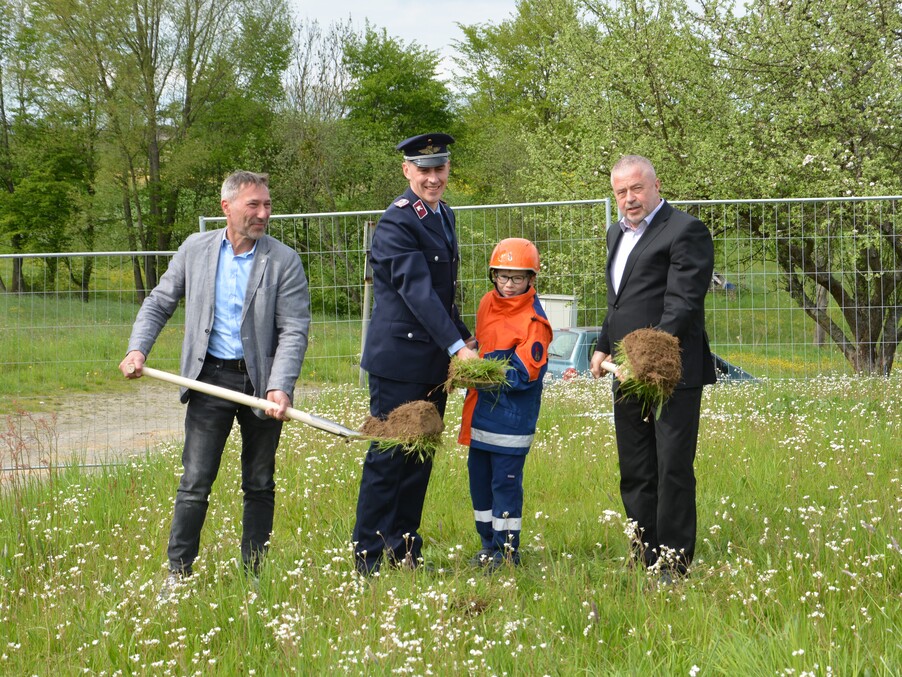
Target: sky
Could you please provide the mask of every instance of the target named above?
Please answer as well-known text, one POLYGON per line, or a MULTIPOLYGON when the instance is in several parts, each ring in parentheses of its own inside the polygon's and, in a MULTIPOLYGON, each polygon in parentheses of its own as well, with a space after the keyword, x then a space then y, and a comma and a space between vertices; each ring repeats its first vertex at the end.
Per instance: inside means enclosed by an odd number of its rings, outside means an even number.
POLYGON ((443 66, 437 69, 440 75, 453 72, 450 57, 454 51, 452 42, 462 40, 463 34, 456 24, 461 23, 467 25, 489 23, 496 25, 512 17, 516 9, 516 0, 443 0, 439 2, 425 2, 421 0, 290 0, 298 17, 317 20, 323 30, 335 21, 345 21, 350 17, 353 30, 362 30, 367 19, 378 29, 385 28, 389 36, 407 43, 415 41, 423 47, 440 53, 444 61, 443 66))

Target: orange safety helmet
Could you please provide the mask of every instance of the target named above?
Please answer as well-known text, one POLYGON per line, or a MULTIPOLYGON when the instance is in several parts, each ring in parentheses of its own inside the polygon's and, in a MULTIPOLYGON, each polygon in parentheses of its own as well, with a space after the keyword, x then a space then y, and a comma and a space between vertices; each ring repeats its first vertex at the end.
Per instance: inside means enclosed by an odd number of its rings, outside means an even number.
POLYGON ((492 252, 489 263, 490 270, 498 268, 516 270, 528 270, 536 274, 540 271, 540 259, 538 249, 530 240, 523 238, 508 238, 499 242, 492 252))

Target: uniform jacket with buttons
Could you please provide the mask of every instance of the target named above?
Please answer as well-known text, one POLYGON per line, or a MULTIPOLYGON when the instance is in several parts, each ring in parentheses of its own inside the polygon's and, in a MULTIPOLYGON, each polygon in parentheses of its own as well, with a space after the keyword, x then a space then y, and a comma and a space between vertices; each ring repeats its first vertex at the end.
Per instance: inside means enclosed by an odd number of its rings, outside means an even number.
MULTIPOLYGON (((264 235, 256 244, 241 317, 241 340, 248 371, 256 397, 264 397, 269 390, 280 390, 292 397, 306 351, 311 316, 308 284, 302 264, 296 251, 268 235, 264 235)), ((132 329, 127 350, 137 350, 148 356, 159 334, 176 309, 181 299, 185 298, 185 327, 180 370, 182 376, 194 379, 199 375, 206 355, 214 317, 216 274, 224 229, 190 235, 174 255, 168 268, 142 305, 132 329)), ((190 395, 186 388, 181 388, 181 400, 186 403, 190 395)), ((263 411, 254 409, 254 413, 264 419, 263 411)))
POLYGON ((525 293, 511 297, 504 297, 494 290, 486 294, 481 301, 477 314, 476 333, 481 358, 510 359, 506 384, 500 388, 468 391, 464 405, 459 443, 486 451, 515 455, 526 455, 532 443, 539 413, 544 376, 547 370, 547 350, 554 334, 534 288, 529 288, 525 293))
MULTIPOLYGON (((375 230, 371 250, 374 305, 363 352, 362 365, 367 372, 379 377, 414 383, 437 384, 446 381, 450 358, 447 350, 460 339, 468 339, 471 334, 461 320, 455 300, 459 258, 456 234, 449 244, 439 215, 432 212, 412 190, 408 189, 384 213, 375 230)), ((454 214, 443 203, 443 208, 454 232, 454 214)))

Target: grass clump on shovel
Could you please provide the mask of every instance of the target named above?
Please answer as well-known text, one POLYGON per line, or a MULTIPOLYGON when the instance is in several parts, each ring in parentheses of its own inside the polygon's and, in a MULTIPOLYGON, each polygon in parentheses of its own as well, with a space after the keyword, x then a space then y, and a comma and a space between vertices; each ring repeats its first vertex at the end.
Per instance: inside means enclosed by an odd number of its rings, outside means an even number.
POLYGON ((449 367, 449 374, 444 386, 446 393, 458 388, 488 389, 501 387, 509 384, 507 377, 507 372, 510 365, 510 359, 479 358, 463 360, 453 355, 449 367))
POLYGON ((675 336, 660 330, 648 328, 635 330, 626 335, 617 345, 616 356, 613 364, 607 362, 603 366, 610 371, 620 368, 620 391, 623 397, 636 397, 642 404, 644 416, 653 411, 656 419, 660 417, 664 404, 682 378, 682 364, 679 341, 675 336))
POLYGON ((361 437, 375 441, 378 448, 383 451, 399 446, 406 455, 415 455, 420 462, 432 459, 441 443, 441 436, 444 429, 444 423, 434 404, 424 400, 417 400, 402 405, 391 411, 384 420, 369 415, 360 429, 361 437))

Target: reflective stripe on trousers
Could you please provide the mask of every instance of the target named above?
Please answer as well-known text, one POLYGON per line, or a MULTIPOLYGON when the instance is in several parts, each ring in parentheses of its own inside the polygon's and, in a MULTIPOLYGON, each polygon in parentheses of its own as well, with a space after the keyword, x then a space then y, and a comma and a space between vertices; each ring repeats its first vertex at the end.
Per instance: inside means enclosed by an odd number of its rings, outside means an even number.
POLYGON ((511 435, 495 433, 475 428, 471 428, 471 440, 500 447, 515 449, 524 448, 529 448, 533 442, 534 434, 526 435, 511 435))

